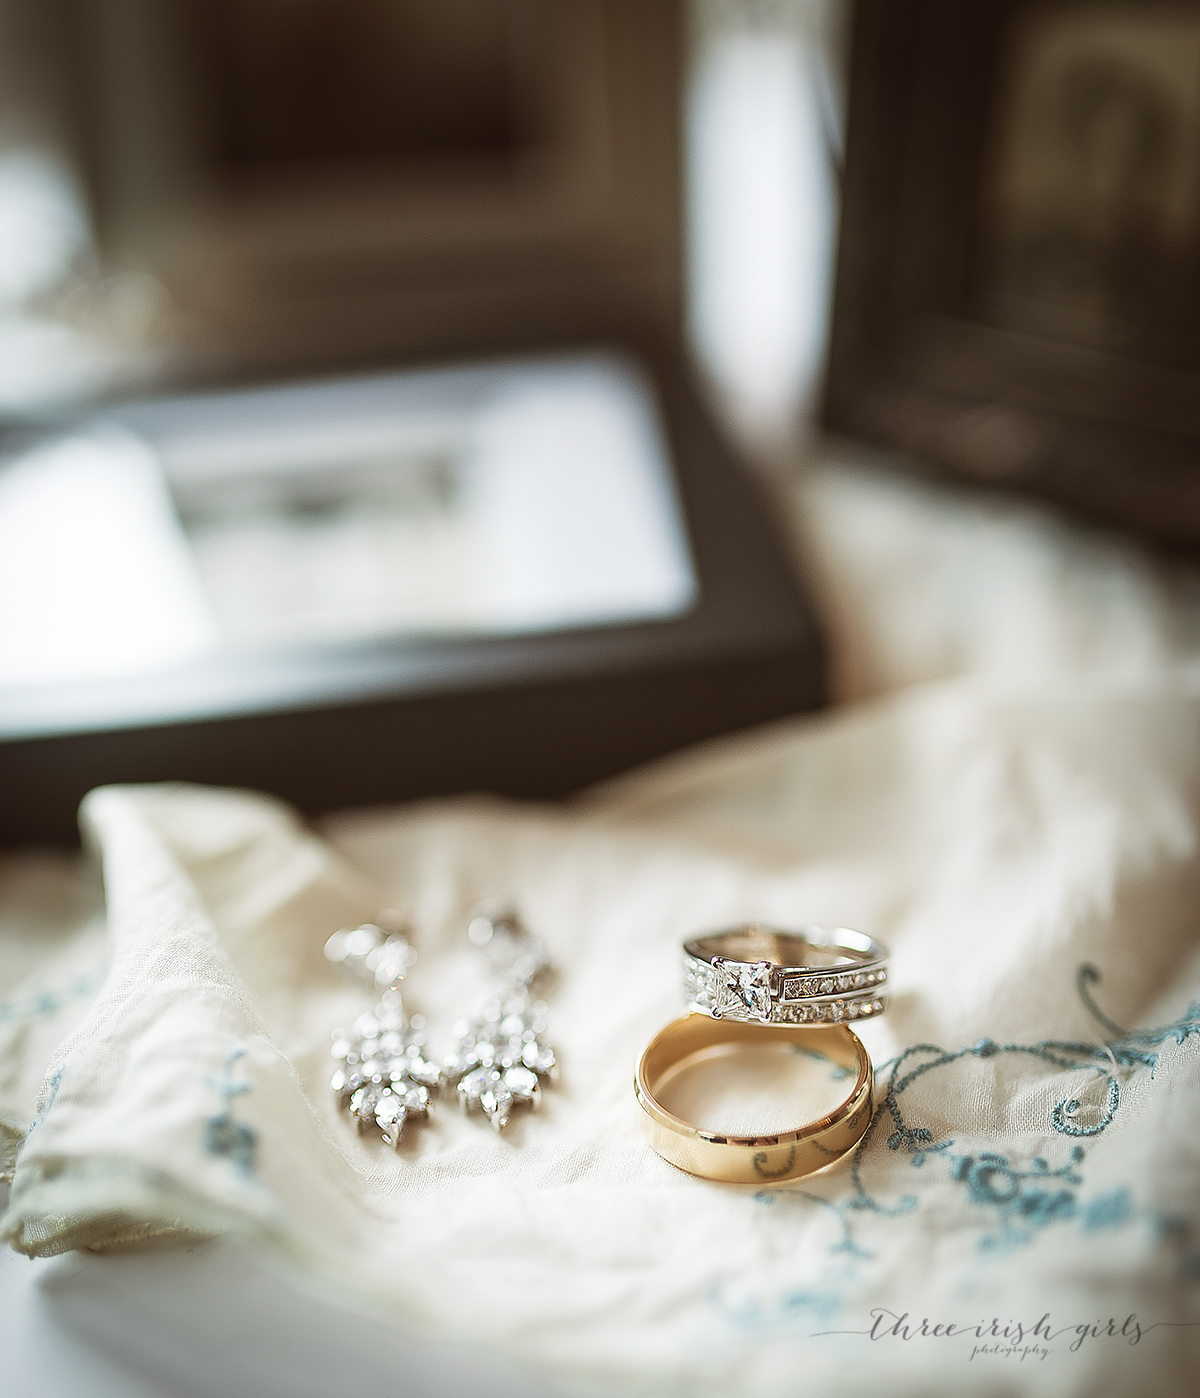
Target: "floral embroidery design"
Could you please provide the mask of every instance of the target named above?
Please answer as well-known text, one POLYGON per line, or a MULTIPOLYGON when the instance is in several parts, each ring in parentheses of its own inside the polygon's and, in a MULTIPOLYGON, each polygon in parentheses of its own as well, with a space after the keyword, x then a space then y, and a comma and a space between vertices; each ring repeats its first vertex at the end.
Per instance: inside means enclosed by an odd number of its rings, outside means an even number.
POLYGON ((250 1091, 251 1083, 234 1081, 234 1066, 246 1051, 240 1046, 233 1049, 227 1058, 223 1075, 220 1079, 209 1079, 208 1084, 222 1100, 222 1109, 205 1123, 204 1148, 211 1154, 228 1158, 241 1173, 248 1175, 253 1174, 257 1153, 257 1133, 248 1125, 234 1119, 231 1105, 234 1099, 250 1091))
POLYGON ((67 1004, 86 995, 96 988, 99 979, 90 975, 81 975, 60 991, 50 990, 34 993, 24 998, 0 1003, 0 1023, 53 1016, 63 1009, 67 1004))
MULTIPOLYGON (((1100 1093, 1062 1098, 1050 1112, 1050 1127, 1059 1135, 1078 1139, 1098 1136, 1111 1125, 1121 1105, 1119 1070, 1156 1072, 1160 1047, 1171 1040, 1181 1045, 1192 1036, 1200 1037, 1200 1002, 1192 1003, 1182 1016, 1163 1027, 1131 1032, 1116 1024, 1096 1005, 1090 989, 1102 979, 1096 966, 1082 965, 1075 980, 1081 1002, 1108 1037, 1101 1042, 1045 1040, 1032 1044, 998 1043, 988 1038, 951 1052, 931 1043, 911 1046, 876 1071, 887 1074, 875 1116, 851 1158, 851 1197, 839 1203, 805 1191, 792 1190, 777 1196, 766 1190, 757 1196, 764 1204, 791 1196, 819 1204, 839 1217, 842 1236, 831 1250, 866 1259, 872 1256, 854 1238, 853 1217, 857 1211, 896 1218, 917 1208, 917 1197, 907 1193, 888 1203, 870 1191, 862 1176, 864 1157, 885 1122, 892 1126, 885 1143, 890 1151, 908 1153, 915 1168, 940 1158, 948 1162, 950 1179, 963 1186, 971 1203, 990 1210, 997 1231, 985 1233, 979 1245, 986 1251, 1029 1243, 1043 1227, 1076 1219, 1086 1231, 1123 1226, 1136 1214, 1128 1190, 1119 1189, 1084 1203, 1079 1196, 1085 1149, 1076 1142, 1064 1164, 1055 1167, 1039 1156, 1022 1165, 1013 1156, 989 1151, 954 1153, 954 1139, 935 1141, 929 1128, 909 1119, 904 1110, 903 1096, 922 1077, 968 1057, 983 1058, 1011 1055, 1037 1059, 1058 1070, 1089 1073, 1100 1093)), ((1200 1276, 1200 1250, 1186 1220, 1155 1220, 1158 1236, 1175 1244, 1184 1274, 1200 1276)))

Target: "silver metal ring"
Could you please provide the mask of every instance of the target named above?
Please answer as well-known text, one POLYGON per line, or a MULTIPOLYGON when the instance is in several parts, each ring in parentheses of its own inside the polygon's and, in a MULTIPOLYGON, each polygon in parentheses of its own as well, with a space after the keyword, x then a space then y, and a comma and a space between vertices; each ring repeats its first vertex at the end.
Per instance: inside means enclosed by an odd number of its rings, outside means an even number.
POLYGON ((849 929, 808 926, 789 932, 755 923, 693 938, 684 944, 684 988, 689 1010, 720 1018, 756 1023, 812 1025, 855 1022, 877 1016, 886 1009, 887 949, 873 938, 849 929))

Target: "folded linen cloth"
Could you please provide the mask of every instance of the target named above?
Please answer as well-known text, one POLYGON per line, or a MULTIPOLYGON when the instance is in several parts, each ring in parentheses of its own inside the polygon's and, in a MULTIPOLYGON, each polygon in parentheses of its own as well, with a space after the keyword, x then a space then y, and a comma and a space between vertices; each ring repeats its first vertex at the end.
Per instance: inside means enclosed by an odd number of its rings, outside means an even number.
POLYGON ((590 1377, 606 1391, 795 1393, 802 1382, 827 1393, 1179 1393, 1198 1359, 1200 1256, 1200 940, 1196 932, 1200 743, 1195 577, 1150 564, 1135 548, 1068 528, 1047 515, 832 468, 809 479, 796 503, 830 616, 842 696, 868 702, 686 753, 562 808, 467 799, 331 818, 314 833, 264 796, 184 787, 104 789, 87 800, 83 822, 105 882, 72 860, 30 855, 0 861, 0 1168, 14 1182, 2 1233, 33 1256, 84 1246, 102 1250, 241 1231, 337 1294, 461 1341, 545 1360, 549 1372, 590 1377), (794 1185, 758 1190, 713 1185, 675 1173, 644 1144, 629 1082, 640 1047, 679 1007, 678 944, 686 934, 744 919, 848 923, 894 948, 890 1014, 862 1027, 879 1069, 879 1117, 857 1157, 794 1185), (445 1109, 394 1152, 354 1132, 328 1093, 330 1032, 362 1006, 320 954, 327 933, 401 902, 414 909, 420 954, 405 995, 437 1027, 472 1005, 479 973, 463 935, 465 909, 495 892, 511 894, 559 967, 549 1011, 562 1082, 501 1138, 445 1109))
MULTIPOLYGON (((1197 936, 1200 684, 1182 672, 1171 679, 1004 686, 954 680, 841 714, 788 723, 661 764, 563 810, 467 799, 337 818, 314 835, 276 802, 248 793, 179 787, 101 789, 85 802, 85 826, 104 866, 110 961, 101 987, 51 1056, 17 1160, 4 1236, 30 1255, 245 1230, 331 1285, 463 1339, 537 1356, 562 1370, 654 1390, 795 1392, 798 1372, 830 1392, 857 1391, 871 1374, 943 1391, 997 1391, 1014 1363, 1027 1392, 1154 1391, 1195 1364, 1200 1337, 1195 1281, 1200 1270, 1200 947, 1197 936), (840 922, 880 935, 894 947, 891 1014, 862 1028, 880 1068, 881 1113, 858 1158, 792 1186, 756 1190, 717 1186, 676 1173, 643 1142, 629 1080, 640 1047, 679 1008, 678 945, 684 934, 746 918, 840 922), (563 1082, 504 1137, 446 1110, 395 1152, 354 1132, 328 1093, 330 1032, 362 1004, 321 957, 328 932, 401 902, 413 906, 421 954, 409 991, 434 1025, 470 1006, 471 952, 462 935, 464 909, 496 890, 511 893, 560 968, 549 1008, 563 1082)), ((37 1043, 11 1034, 3 1049, 10 1136, 37 1043)))

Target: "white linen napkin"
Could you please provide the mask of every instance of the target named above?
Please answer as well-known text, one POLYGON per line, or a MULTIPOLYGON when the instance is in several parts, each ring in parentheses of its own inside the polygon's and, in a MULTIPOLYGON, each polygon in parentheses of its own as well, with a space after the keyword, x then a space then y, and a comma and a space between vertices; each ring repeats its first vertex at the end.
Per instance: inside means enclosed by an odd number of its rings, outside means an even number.
POLYGON ((473 799, 346 816, 312 835, 277 803, 252 794, 181 787, 101 789, 85 803, 85 825, 104 862, 111 958, 102 989, 52 1056, 17 1164, 4 1236, 31 1255, 247 1229, 338 1287, 467 1337, 605 1379, 790 1393, 798 1368, 835 1391, 848 1368, 934 1375, 954 1351, 1021 1338, 1039 1372, 1088 1382, 1137 1375, 1151 1345, 1163 1356, 1195 1356, 1197 1331, 1161 1328, 1197 1319, 1185 1282, 1199 1260, 1197 1142, 1189 1124, 1200 1098, 1200 972, 1196 933, 1199 704, 1194 681, 1070 683, 1025 688, 952 681, 850 713, 790 723, 660 765, 565 811, 473 799), (633 1062, 647 1038, 679 1009, 677 949, 684 934, 746 918, 843 922, 880 935, 894 948, 891 1015, 863 1029, 879 1063, 909 1049, 861 1157, 794 1186, 760 1190, 719 1187, 675 1173, 645 1146, 629 1088, 633 1062), (561 970, 549 1011, 564 1078, 504 1137, 444 1109, 397 1152, 354 1133, 328 1094, 330 1032, 361 1005, 320 954, 328 931, 402 902, 414 905, 421 953, 408 996, 437 1025, 472 1004, 472 959, 462 932, 468 904, 498 890, 512 894, 561 970), (1146 1333, 1137 1347, 1106 1333, 1071 1351, 1068 1327, 1133 1317, 1146 1333), (903 1316, 1009 1333, 867 1336, 903 1316))
MULTIPOLYGON (((907 657, 870 637, 898 600, 880 600, 869 562, 886 537, 915 607, 954 588, 901 559, 903 531, 883 528, 914 505, 852 477, 828 476, 804 507, 847 551, 825 565, 825 583, 860 619, 837 630, 844 690, 862 695, 966 667, 977 671, 685 753, 561 808, 473 798, 333 817, 311 832, 275 801, 250 793, 183 787, 101 789, 84 804, 86 837, 103 867, 104 905, 89 874, 71 862, 22 856, 0 864, 0 1134, 13 1183, 2 1235, 29 1255, 174 1242, 234 1230, 259 1240, 315 1284, 454 1340, 546 1362, 552 1372, 637 1391, 794 1394, 802 1384, 826 1393, 1179 1393, 1200 1356, 1200 940, 1199 936, 1200 681, 1166 622, 1171 611, 1129 558, 1099 560, 1108 591, 1083 587, 1087 566, 1026 526, 964 512, 1038 593, 1024 603, 976 580, 969 626, 951 605, 927 609, 923 652, 907 657), (644 1142, 629 1080, 641 1046, 679 1010, 678 947, 683 936, 745 919, 854 925, 893 947, 890 1014, 862 1028, 879 1068, 880 1116, 858 1156, 793 1186, 718 1187, 673 1171, 644 1142), (441 1036, 482 986, 464 931, 467 907, 494 893, 511 894, 559 968, 547 1000, 562 1081, 502 1136, 444 1106, 397 1151, 355 1133, 328 1093, 330 1035, 364 1004, 321 957, 327 934, 393 905, 413 907, 420 955, 405 996, 441 1036), (1026 665, 1013 641, 1022 612, 1042 619, 1039 659, 1026 665), (1137 612, 1151 629, 1136 655, 1113 643, 1137 612), (1002 639, 964 659, 965 636, 1002 639), (1070 644, 1046 642, 1055 608, 1070 644)), ((949 522, 915 511, 929 536, 949 522)))

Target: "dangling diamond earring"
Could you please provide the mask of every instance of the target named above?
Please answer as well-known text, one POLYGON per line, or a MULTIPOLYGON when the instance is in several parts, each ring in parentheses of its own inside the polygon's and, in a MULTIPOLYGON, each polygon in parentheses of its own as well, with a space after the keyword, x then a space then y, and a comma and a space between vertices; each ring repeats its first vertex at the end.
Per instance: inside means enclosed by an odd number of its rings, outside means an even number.
POLYGON ((375 923, 335 932, 324 945, 325 956, 357 980, 382 992, 375 1010, 360 1014, 349 1031, 334 1030, 331 1054, 339 1064, 331 1080, 331 1089, 363 1134, 375 1126, 387 1143, 397 1148, 408 1122, 427 1119, 431 1095, 444 1085, 441 1069, 425 1057, 424 1017, 405 1015, 400 987, 417 954, 409 939, 410 926, 401 915, 390 909, 375 923))
POLYGON ((468 939, 487 953, 496 985, 477 1013, 454 1024, 457 1047, 445 1060, 443 1071, 447 1085, 453 1084, 463 1112, 482 1110, 497 1133, 508 1124, 514 1104, 539 1107, 542 1081, 553 1082, 557 1076, 557 1056, 542 1038, 546 1028, 546 1004, 532 999, 533 987, 551 968, 543 943, 526 928, 514 911, 481 909, 469 921, 468 939))

